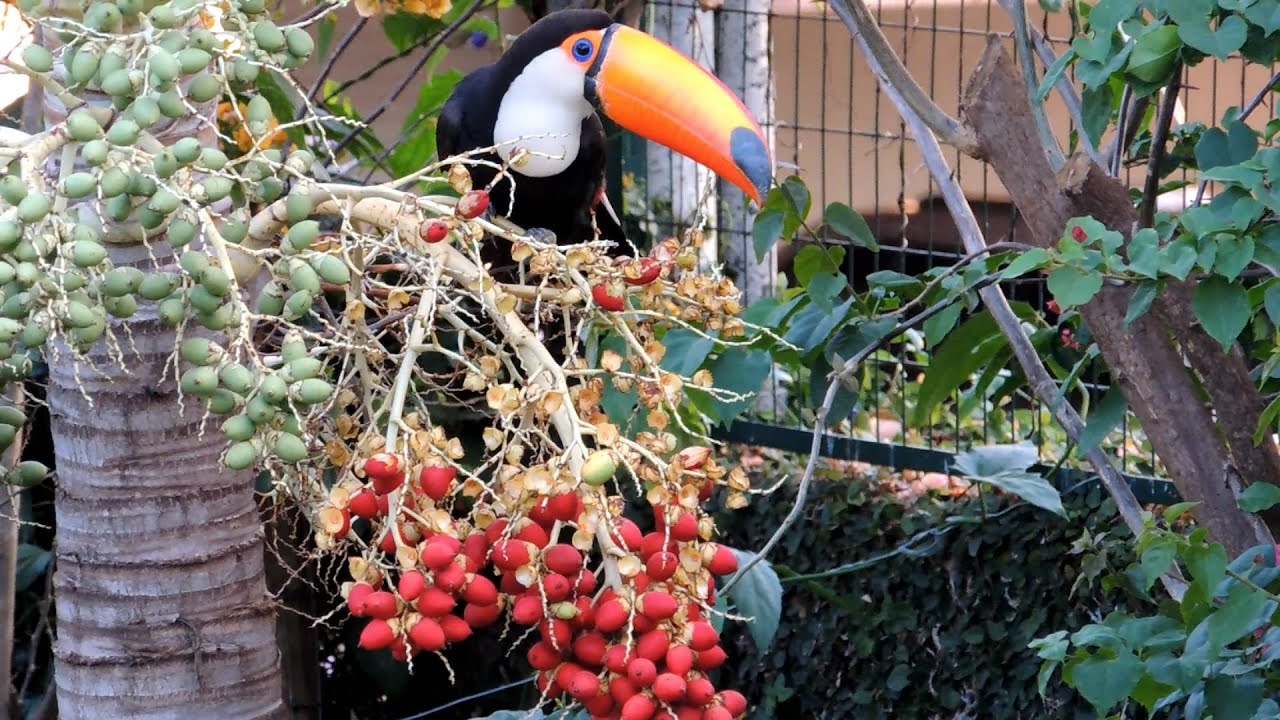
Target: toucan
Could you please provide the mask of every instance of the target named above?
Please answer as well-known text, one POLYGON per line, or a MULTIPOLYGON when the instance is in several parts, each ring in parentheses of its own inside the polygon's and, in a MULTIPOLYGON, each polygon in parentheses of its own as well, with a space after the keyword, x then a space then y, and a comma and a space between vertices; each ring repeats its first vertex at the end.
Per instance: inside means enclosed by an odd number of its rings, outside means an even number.
MULTIPOLYGON (((498 165, 509 164, 515 187, 505 178, 492 186, 489 209, 521 227, 553 232, 560 244, 587 242, 598 237, 621 244, 624 232, 610 212, 595 212, 604 197, 606 139, 600 113, 625 129, 663 145, 711 169, 759 204, 771 184, 773 164, 763 131, 741 101, 720 80, 669 45, 637 29, 614 22, 612 16, 599 10, 565 9, 546 15, 520 34, 496 62, 473 71, 458 82, 437 121, 437 148, 441 158, 486 148, 497 148, 475 157, 498 165)), ((499 172, 490 164, 471 164, 473 186, 486 187, 499 172)))

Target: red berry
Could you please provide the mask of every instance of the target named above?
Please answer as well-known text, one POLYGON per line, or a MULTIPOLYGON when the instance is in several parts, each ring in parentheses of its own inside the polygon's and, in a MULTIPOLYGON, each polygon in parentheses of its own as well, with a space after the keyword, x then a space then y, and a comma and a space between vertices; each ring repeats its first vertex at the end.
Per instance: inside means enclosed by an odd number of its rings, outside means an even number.
POLYGON ((531 667, 537 670, 550 670, 558 666, 562 660, 561 653, 545 641, 541 641, 531 646, 525 656, 531 667))
POLYGON ((462 596, 465 601, 475 605, 484 606, 496 604, 498 599, 498 590, 488 577, 477 575, 466 585, 462 596))
POLYGON ((417 601, 417 610, 423 615, 429 617, 438 617, 449 613, 455 606, 456 600, 452 594, 434 586, 430 586, 423 589, 417 601))
POLYGON ((678 558, 674 553, 668 552, 661 552, 650 557, 646 563, 646 569, 651 580, 660 582, 664 582, 673 576, 678 566, 678 558))
POLYGON ((426 580, 422 573, 415 569, 411 569, 405 571, 401 574, 397 584, 397 590, 402 599, 407 602, 411 602, 419 597, 426 587, 426 580))
POLYGON ((596 667, 602 665, 607 646, 607 642, 602 634, 595 632, 589 632, 580 635, 573 641, 572 648, 574 656, 585 665, 596 667))
POLYGON ((525 541, 531 543, 540 549, 546 547, 550 541, 550 537, 546 529, 534 522, 530 521, 525 524, 519 531, 513 535, 516 539, 525 541))
POLYGON ((446 637, 441 625, 431 618, 422 617, 409 632, 409 642, 415 649, 425 651, 434 651, 442 649, 446 643, 446 637))
POLYGON ((578 614, 572 619, 576 627, 583 628, 593 628, 595 624, 595 609, 589 596, 581 595, 573 601, 578 614))
POLYGON ((727 658, 727 654, 723 648, 717 646, 708 650, 697 653, 696 662, 696 667, 701 670, 706 671, 714 669, 723 664, 727 658))
POLYGON ((469 604, 464 608, 463 619, 470 627, 477 629, 487 627, 495 623, 499 619, 502 607, 497 604, 482 606, 469 604))
POLYGON ((719 641, 719 634, 709 622, 703 621, 698 621, 689 625, 689 647, 695 651, 700 652, 709 650, 717 645, 719 641))
POLYGON ((706 565, 707 569, 713 574, 719 576, 723 576, 735 572, 738 568, 738 563, 737 558, 730 548, 723 545, 716 545, 711 559, 706 565))
POLYGON ((579 700, 584 700, 595 696, 599 693, 600 687, 599 679, 595 674, 588 670, 581 670, 573 676, 569 683, 568 692, 571 696, 579 700))
POLYGON ((516 598, 512 610, 512 620, 518 624, 528 626, 533 625, 543 618, 543 609, 541 597, 534 593, 529 593, 516 598))
POLYGON ((720 706, 716 706, 705 710, 702 716, 702 720, 733 720, 733 715, 726 709, 720 706))
POLYGON ((423 493, 435 501, 441 501, 449 492, 456 475, 456 469, 448 466, 429 466, 421 469, 419 481, 423 493))
POLYGON ((624 295, 620 292, 616 293, 612 293, 609 288, 607 283, 602 282, 592 287, 592 297, 596 304, 606 311, 615 312, 623 310, 625 306, 625 302, 624 295))
POLYGON ((632 624, 634 632, 641 635, 650 631, 656 627, 657 623, 642 614, 637 614, 632 617, 632 624))
POLYGON ((644 694, 636 694, 626 701, 623 705, 619 718, 622 720, 651 720, 655 710, 655 704, 653 700, 644 694))
POLYGON ((580 571, 576 577, 575 592, 581 596, 591 595, 597 587, 597 578, 592 572, 580 571))
POLYGON ((374 619, 363 628, 358 643, 360 647, 366 650, 374 651, 389 647, 395 639, 390 625, 384 619, 374 619))
POLYGON ((624 675, 617 675, 610 680, 609 691, 613 699, 618 703, 624 703, 636 694, 638 691, 634 684, 624 675))
POLYGON ((677 708, 675 716, 676 720, 702 720, 703 712, 702 708, 689 705, 683 705, 677 708))
POLYGON ((573 584, 564 576, 557 573, 549 573, 541 579, 541 585, 547 601, 551 603, 559 602, 568 598, 573 588, 573 584))
POLYGON ((520 540, 500 540, 493 544, 492 556, 494 565, 503 570, 513 571, 527 564, 530 559, 530 545, 520 540))
POLYGON ((640 552, 641 558, 647 561, 654 555, 660 552, 674 552, 677 548, 674 539, 669 539, 664 532, 659 531, 655 531, 644 536, 640 544, 640 552))
POLYGON ((554 679, 557 686, 564 692, 568 692, 570 683, 577 674, 584 669, 572 662, 566 661, 559 666, 554 672, 554 679))
POLYGON ((672 539, 681 542, 687 542, 695 540, 698 536, 698 525, 696 517, 692 513, 685 512, 680 514, 677 520, 670 528, 670 532, 672 539))
POLYGON ((475 567, 479 567, 485 564, 489 547, 489 543, 484 534, 477 532, 467 536, 462 544, 461 553, 474 562, 475 567))
POLYGON ((629 651, 628 646, 621 644, 616 644, 608 647, 604 655, 603 662, 604 666, 610 671, 620 675, 626 672, 629 660, 634 657, 634 653, 629 651))
POLYGON ((496 543, 502 536, 509 524, 506 519, 497 519, 489 524, 484 530, 485 537, 490 544, 496 543))
POLYGON ((629 285, 638 286, 646 285, 657 280, 663 269, 662 264, 654 258, 648 257, 630 261, 623 267, 623 278, 629 285))
POLYGON ((646 688, 652 685, 657 676, 657 671, 654 662, 644 657, 635 657, 628 663, 627 676, 638 688, 646 688))
POLYGON ((489 196, 488 192, 482 189, 478 189, 465 193, 458 201, 456 207, 456 211, 459 216, 468 219, 473 219, 484 213, 489 204, 489 196))
POLYGON ((641 596, 638 602, 637 609, 647 617, 656 621, 666 620, 674 615, 678 607, 677 601, 668 593, 661 591, 650 591, 641 596))
POLYGON ((665 657, 669 645, 669 641, 666 631, 662 629, 653 629, 640 636, 636 642, 636 655, 654 662, 661 660, 665 657))
POLYGON ((373 587, 366 583, 355 583, 351 588, 348 595, 347 602, 349 610, 353 616, 360 617, 366 616, 366 605, 368 597, 374 592, 373 587))
POLYGON ((385 620, 395 617, 398 613, 398 608, 395 596, 387 591, 374 591, 367 596, 364 606, 365 614, 370 617, 385 620))
POLYGON ((668 671, 674 673, 683 677, 691 671, 694 663, 694 653, 689 647, 677 644, 669 647, 665 655, 665 664, 668 671))
POLYGON ((511 572, 507 572, 502 575, 500 579, 499 587, 502 592, 509 595, 520 595, 528 588, 520 582, 515 574, 511 572))
POLYGON ((621 518, 611 534, 611 539, 617 544, 627 550, 636 550, 641 547, 642 539, 642 534, 637 525, 632 520, 625 518, 621 518))
POLYGON ((439 618, 438 622, 445 635, 446 640, 450 643, 460 643, 470 637, 473 631, 472 627, 467 621, 460 617, 455 615, 449 614, 439 618))
POLYGON ((1071 230, 1071 235, 1074 240, 1081 243, 1087 241, 1088 237, 1087 233, 1081 225, 1074 225, 1071 230))
POLYGON ((557 620, 553 622, 549 620, 543 620, 538 626, 541 637, 553 646, 566 651, 570 649, 572 638, 572 627, 569 622, 557 620))
POLYGON ((378 499, 376 494, 370 490, 366 489, 361 489, 351 496, 348 502, 348 508, 355 517, 366 519, 371 519, 379 514, 378 499))
POLYGON ((658 675, 653 684, 654 695, 660 700, 669 704, 677 703, 684 699, 687 687, 684 679, 673 673, 668 672, 658 675))
POLYGON ((451 593, 457 593, 463 586, 466 580, 466 574, 465 570, 462 566, 455 563, 451 563, 442 569, 438 570, 434 574, 435 585, 443 591, 451 593))
POLYGON ((372 480, 384 479, 382 480, 392 479, 400 475, 401 467, 399 456, 384 452, 379 452, 366 459, 362 467, 365 474, 372 480))
MULTIPOLYGON (((715 688, 711 681, 702 675, 689 680, 687 683, 686 700, 690 703, 696 706, 704 706, 712 701, 716 692, 715 688)), ((673 669, 672 672, 679 672, 673 669)))
POLYGON ((575 577, 581 569, 583 564, 582 553, 571 545, 558 544, 547 547, 542 554, 543 561, 547 568, 553 572, 568 577, 575 577))
POLYGON ((601 604, 596 608, 595 619, 595 627, 604 633, 614 632, 622 628, 628 622, 629 612, 619 599, 613 598, 601 604))
POLYGON ((390 655, 392 659, 398 662, 406 662, 408 658, 408 650, 403 642, 394 642, 390 647, 390 655))
POLYGON ((449 229, 448 224, 441 220, 433 218, 422 222, 419 227, 419 236, 422 241, 429 243, 436 243, 442 241, 448 235, 449 229))
POLYGON ((439 534, 430 538, 421 552, 421 562, 429 569, 438 571, 453 563, 454 559, 458 556, 461 545, 457 539, 451 536, 439 534))
POLYGON ((735 717, 746 712, 747 708, 747 700, 741 693, 735 690, 724 690, 720 695, 721 704, 735 717))
POLYGON ((547 508, 555 520, 566 522, 575 521, 580 514, 583 503, 575 491, 566 491, 550 497, 547 501, 547 508))
POLYGON ((613 698, 606 694, 602 694, 582 700, 583 705, 590 715, 593 720, 603 720, 616 719, 618 716, 615 711, 613 698))

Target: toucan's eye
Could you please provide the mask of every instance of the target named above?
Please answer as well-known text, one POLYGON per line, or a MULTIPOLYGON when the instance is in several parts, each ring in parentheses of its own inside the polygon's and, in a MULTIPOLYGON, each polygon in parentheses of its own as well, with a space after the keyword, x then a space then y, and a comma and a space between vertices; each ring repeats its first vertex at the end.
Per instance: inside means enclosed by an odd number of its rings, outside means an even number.
POLYGON ((581 62, 589 60, 594 50, 593 44, 587 39, 579 39, 572 45, 572 54, 575 59, 581 62))

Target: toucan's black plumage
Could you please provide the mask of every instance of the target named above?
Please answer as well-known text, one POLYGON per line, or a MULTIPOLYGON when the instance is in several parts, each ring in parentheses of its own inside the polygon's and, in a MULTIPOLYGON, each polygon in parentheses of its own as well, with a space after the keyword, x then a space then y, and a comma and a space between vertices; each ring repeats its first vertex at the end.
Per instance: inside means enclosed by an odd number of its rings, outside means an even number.
MULTIPOLYGON (((605 185, 606 137, 600 117, 594 112, 583 120, 578 155, 565 171, 550 177, 517 177, 514 207, 511 202, 511 182, 504 178, 495 185, 490 195, 491 210, 524 228, 540 228, 554 232, 560 244, 585 242, 594 239, 593 218, 602 238, 622 244, 623 232, 607 211, 595 212, 605 185)), ((539 20, 517 38, 497 62, 473 71, 459 82, 442 110, 437 126, 437 145, 440 158, 494 146, 494 129, 501 103, 509 87, 534 58, 559 46, 568 36, 582 31, 604 29, 614 22, 606 12, 591 10, 562 10, 539 20)), ((486 187, 498 173, 496 169, 487 165, 470 165, 474 187, 486 187)), ((499 156, 491 151, 478 158, 493 163, 501 163, 499 156)), ((494 254, 509 258, 504 248, 492 247, 494 254)), ((504 265, 494 257, 485 257, 497 267, 504 265)))

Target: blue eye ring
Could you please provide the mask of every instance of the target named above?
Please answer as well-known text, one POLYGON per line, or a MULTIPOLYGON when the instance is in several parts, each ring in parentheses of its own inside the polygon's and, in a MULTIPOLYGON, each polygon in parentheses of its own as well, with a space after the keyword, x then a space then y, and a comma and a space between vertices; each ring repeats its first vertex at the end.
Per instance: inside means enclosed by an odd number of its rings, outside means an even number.
POLYGON ((573 45, 571 51, 574 58, 580 62, 584 62, 590 59, 594 50, 593 44, 588 40, 584 38, 576 41, 573 45))

